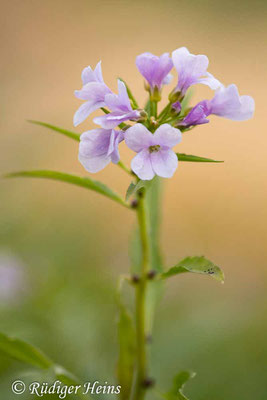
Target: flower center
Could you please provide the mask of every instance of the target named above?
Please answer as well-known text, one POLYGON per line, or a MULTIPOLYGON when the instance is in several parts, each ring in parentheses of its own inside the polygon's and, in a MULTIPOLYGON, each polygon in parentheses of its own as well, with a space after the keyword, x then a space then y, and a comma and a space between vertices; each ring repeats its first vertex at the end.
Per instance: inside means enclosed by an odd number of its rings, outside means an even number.
POLYGON ((160 150, 160 145, 154 145, 149 147, 149 151, 150 153, 157 152, 160 150))

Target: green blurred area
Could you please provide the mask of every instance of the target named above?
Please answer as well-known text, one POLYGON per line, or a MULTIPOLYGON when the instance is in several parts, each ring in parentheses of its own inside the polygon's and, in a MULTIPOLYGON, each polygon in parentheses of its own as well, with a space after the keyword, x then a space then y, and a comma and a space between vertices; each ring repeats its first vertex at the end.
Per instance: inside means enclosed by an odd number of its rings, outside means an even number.
MULTIPOLYGON (((80 72, 85 65, 93 65, 102 58, 105 81, 115 90, 117 75, 126 79, 142 104, 143 86, 134 64, 135 55, 147 50, 158 54, 185 45, 193 52, 208 54, 212 66, 210 71, 227 83, 236 82, 242 94, 252 94, 256 101, 255 119, 246 123, 235 123, 219 119, 185 137, 178 151, 225 160, 223 166, 181 164, 175 177, 164 185, 162 242, 166 265, 171 266, 187 255, 204 254, 224 269, 227 278, 224 285, 202 276, 180 276, 167 283, 167 288, 156 313, 151 360, 152 373, 161 389, 167 390, 174 375, 180 370, 189 369, 198 373, 184 391, 193 400, 264 400, 267 394, 266 249, 266 178, 265 91, 262 78, 266 72, 266 1, 229 2, 207 1, 164 1, 148 2, 72 0, 46 1, 12 0, 4 3, 1 19, 3 59, 1 63, 1 104, 4 110, 1 122, 1 173, 21 169, 47 168, 87 175, 77 161, 77 146, 75 142, 26 123, 27 118, 43 120, 71 129, 73 115, 79 103, 71 94, 80 84, 80 72)), ((115 376, 117 355, 115 291, 119 274, 129 272, 128 241, 135 226, 133 213, 95 194, 54 182, 12 180, 1 181, 0 216, 0 267, 10 266, 22 281, 19 288, 11 286, 8 294, 0 293, 0 331, 25 340, 41 348, 47 355, 79 376, 84 381, 116 382, 115 376)), ((18 397, 11 393, 10 383, 17 379, 32 381, 40 378, 40 373, 0 355, 0 399, 12 400, 18 397)), ((129 181, 122 171, 111 165, 96 177, 122 193, 126 192, 129 181)), ((92 127, 90 120, 80 128, 79 132, 92 127)), ((129 161, 129 153, 122 148, 123 158, 129 161)))

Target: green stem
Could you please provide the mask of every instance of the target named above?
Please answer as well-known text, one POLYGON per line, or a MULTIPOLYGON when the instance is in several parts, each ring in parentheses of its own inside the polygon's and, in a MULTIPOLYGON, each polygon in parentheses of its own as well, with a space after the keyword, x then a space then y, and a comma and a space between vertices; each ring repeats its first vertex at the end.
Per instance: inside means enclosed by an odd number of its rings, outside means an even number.
POLYGON ((169 112, 171 108, 172 104, 173 103, 168 103, 166 107, 162 110, 158 117, 159 120, 161 121, 169 112))
POLYGON ((135 393, 134 400, 143 400, 145 396, 145 384, 147 377, 147 360, 146 337, 145 305, 146 301, 147 277, 150 265, 150 258, 148 228, 148 223, 145 205, 145 191, 143 191, 139 199, 137 210, 140 233, 142 248, 142 267, 140 280, 136 286, 136 322, 137 344, 137 375, 135 393))
POLYGON ((150 99, 151 109, 151 116, 155 116, 153 117, 157 118, 157 101, 151 100, 150 99))
POLYGON ((133 175, 132 171, 121 161, 120 160, 117 164, 118 166, 126 172, 131 175, 133 175))

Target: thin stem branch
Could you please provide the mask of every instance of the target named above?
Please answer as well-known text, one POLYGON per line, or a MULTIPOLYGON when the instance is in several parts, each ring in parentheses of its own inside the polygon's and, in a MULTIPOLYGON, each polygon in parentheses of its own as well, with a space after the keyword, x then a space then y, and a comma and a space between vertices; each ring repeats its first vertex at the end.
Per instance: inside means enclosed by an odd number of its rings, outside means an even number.
POLYGON ((132 171, 121 161, 120 160, 117 164, 118 166, 126 172, 131 175, 133 175, 132 171))

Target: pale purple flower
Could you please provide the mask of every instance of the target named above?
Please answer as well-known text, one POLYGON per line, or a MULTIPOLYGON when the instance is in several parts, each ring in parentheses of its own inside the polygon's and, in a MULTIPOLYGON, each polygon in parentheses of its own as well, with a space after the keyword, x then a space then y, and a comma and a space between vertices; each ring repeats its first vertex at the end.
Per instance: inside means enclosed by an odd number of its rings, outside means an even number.
POLYGON ((203 124, 208 123, 209 121, 206 117, 210 114, 209 109, 207 105, 207 101, 205 100, 199 103, 190 110, 190 111, 183 120, 178 123, 179 126, 191 126, 203 124))
POLYGON ((186 47, 182 47, 172 52, 172 60, 175 67, 178 73, 178 83, 175 89, 175 92, 180 92, 183 96, 187 90, 191 85, 199 83, 204 84, 208 86, 214 90, 220 86, 220 82, 211 75, 207 70, 209 63, 208 57, 204 55, 195 55, 190 53, 186 47))
POLYGON ((106 105, 111 111, 110 113, 99 117, 95 117, 94 120, 95 123, 106 129, 110 129, 117 126, 121 123, 128 120, 138 120, 141 116, 139 110, 133 110, 130 101, 125 84, 120 80, 118 80, 118 95, 114 94, 107 94, 104 99, 106 105))
POLYGON ((234 84, 232 84, 227 87, 222 86, 216 91, 214 96, 211 100, 207 100, 206 102, 209 113, 229 119, 238 121, 247 120, 253 117, 254 112, 255 108, 255 104, 254 100, 251 96, 245 95, 240 96, 238 92, 238 87, 234 84))
POLYGON ((189 126, 201 124, 209 122, 209 120, 205 118, 212 114, 233 120, 240 121, 249 119, 253 117, 255 106, 254 99, 250 96, 244 95, 240 96, 236 85, 232 84, 227 87, 221 86, 215 93, 214 97, 210 100, 204 100, 197 104, 179 124, 182 126, 189 126))
POLYGON ((152 90, 157 87, 160 92, 163 84, 168 84, 171 80, 173 76, 168 73, 172 70, 173 65, 172 61, 168 53, 164 53, 159 57, 152 54, 148 52, 139 55, 136 59, 136 65, 139 71, 146 80, 152 90))
POLYGON ((123 140, 125 134, 121 131, 117 131, 113 129, 109 129, 107 130, 99 128, 85 132, 81 135, 80 139, 79 152, 79 160, 86 170, 91 173, 95 173, 103 169, 107 165, 111 162, 118 163, 120 158, 118 148, 119 143, 123 140))
POLYGON ((166 178, 172 177, 178 165, 178 158, 172 148, 181 141, 182 136, 180 130, 175 128, 168 124, 161 125, 153 134, 142 124, 138 123, 128 129, 125 133, 125 142, 129 148, 138 153, 133 159, 131 163, 131 168, 140 179, 145 180, 151 180, 156 175, 166 178))
POLYGON ((82 104, 76 112, 74 116, 73 122, 74 126, 76 126, 83 122, 92 112, 100 108, 105 106, 105 97, 108 93, 112 93, 111 91, 104 82, 102 75, 101 62, 99 62, 93 71, 90 66, 86 67, 82 72, 82 78, 83 86, 81 90, 75 90, 75 96, 80 99, 87 101, 82 104))

